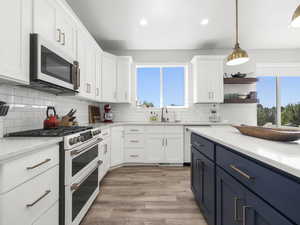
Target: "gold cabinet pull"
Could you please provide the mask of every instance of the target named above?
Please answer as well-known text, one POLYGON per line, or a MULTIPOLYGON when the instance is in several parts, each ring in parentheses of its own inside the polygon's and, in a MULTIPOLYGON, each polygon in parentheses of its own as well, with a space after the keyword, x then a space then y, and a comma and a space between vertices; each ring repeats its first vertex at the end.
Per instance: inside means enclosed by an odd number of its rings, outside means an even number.
POLYGON ((33 166, 25 168, 28 170, 31 170, 39 167, 43 165, 44 164, 45 164, 51 161, 51 159, 49 158, 45 160, 44 161, 33 166))
POLYGON ((32 203, 31 204, 27 204, 26 207, 28 208, 32 207, 44 198, 49 194, 52 192, 49 190, 47 190, 44 194, 32 203))
POLYGON ((254 178, 250 176, 246 173, 235 166, 236 165, 231 164, 230 167, 232 169, 244 177, 249 180, 254 179, 254 178))
POLYGON ((237 221, 241 221, 242 219, 238 217, 238 201, 242 200, 241 199, 237 197, 234 197, 234 220, 237 221))
POLYGON ((247 220, 246 222, 247 216, 247 209, 253 208, 250 206, 243 206, 243 225, 247 225, 247 220))

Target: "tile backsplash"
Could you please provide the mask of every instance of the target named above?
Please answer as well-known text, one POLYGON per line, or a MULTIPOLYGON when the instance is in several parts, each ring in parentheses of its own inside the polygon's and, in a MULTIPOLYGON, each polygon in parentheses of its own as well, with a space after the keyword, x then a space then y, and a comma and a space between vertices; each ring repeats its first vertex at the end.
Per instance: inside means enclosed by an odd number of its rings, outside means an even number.
POLYGON ((84 124, 88 123, 88 105, 96 103, 86 101, 84 100, 80 100, 74 97, 58 96, 50 94, 27 88, 9 85, 5 84, 0 84, 0 101, 6 101, 10 106, 9 114, 5 117, 0 117, 0 138, 1 136, 1 129, 4 135, 8 133, 13 132, 32 129, 38 129, 43 127, 43 122, 46 117, 46 110, 47 106, 55 106, 58 116, 64 115, 72 108, 77 110, 76 117, 77 115, 77 120, 80 124, 84 124))

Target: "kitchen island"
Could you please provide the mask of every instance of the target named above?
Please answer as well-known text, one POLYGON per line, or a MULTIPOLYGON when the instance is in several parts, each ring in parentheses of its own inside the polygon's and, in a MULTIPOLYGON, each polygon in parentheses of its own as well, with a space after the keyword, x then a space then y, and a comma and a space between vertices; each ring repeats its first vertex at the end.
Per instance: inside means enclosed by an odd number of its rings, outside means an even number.
POLYGON ((285 225, 300 224, 300 217, 298 212, 300 197, 298 197, 300 192, 300 142, 285 143, 275 142, 242 135, 234 128, 226 126, 196 127, 189 128, 191 132, 192 170, 191 186, 197 202, 209 225, 215 224, 220 225, 246 224, 247 225, 285 225))

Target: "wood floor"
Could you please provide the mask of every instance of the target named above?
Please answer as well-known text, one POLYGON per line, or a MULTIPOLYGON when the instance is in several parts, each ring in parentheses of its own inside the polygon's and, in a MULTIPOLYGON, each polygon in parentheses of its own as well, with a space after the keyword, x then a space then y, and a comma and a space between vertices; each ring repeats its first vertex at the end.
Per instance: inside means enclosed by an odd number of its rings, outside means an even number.
POLYGON ((101 193, 84 219, 81 225, 206 225, 206 224, 194 200, 190 187, 190 171, 189 167, 123 167, 110 172, 103 181, 101 185, 101 193))

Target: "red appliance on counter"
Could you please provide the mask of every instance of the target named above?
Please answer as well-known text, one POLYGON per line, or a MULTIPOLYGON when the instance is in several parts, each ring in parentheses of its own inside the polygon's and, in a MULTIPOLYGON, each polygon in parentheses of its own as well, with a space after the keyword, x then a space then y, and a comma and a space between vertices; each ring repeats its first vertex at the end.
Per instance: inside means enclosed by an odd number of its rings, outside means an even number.
POLYGON ((59 125, 59 120, 58 120, 55 108, 52 106, 48 106, 47 109, 46 113, 47 117, 44 121, 44 129, 50 129, 57 128, 59 125), (52 114, 48 114, 50 113, 51 110, 52 112, 52 114))
POLYGON ((104 122, 111 123, 113 122, 113 115, 111 111, 112 109, 110 105, 109 104, 105 104, 107 105, 104 105, 104 122))

